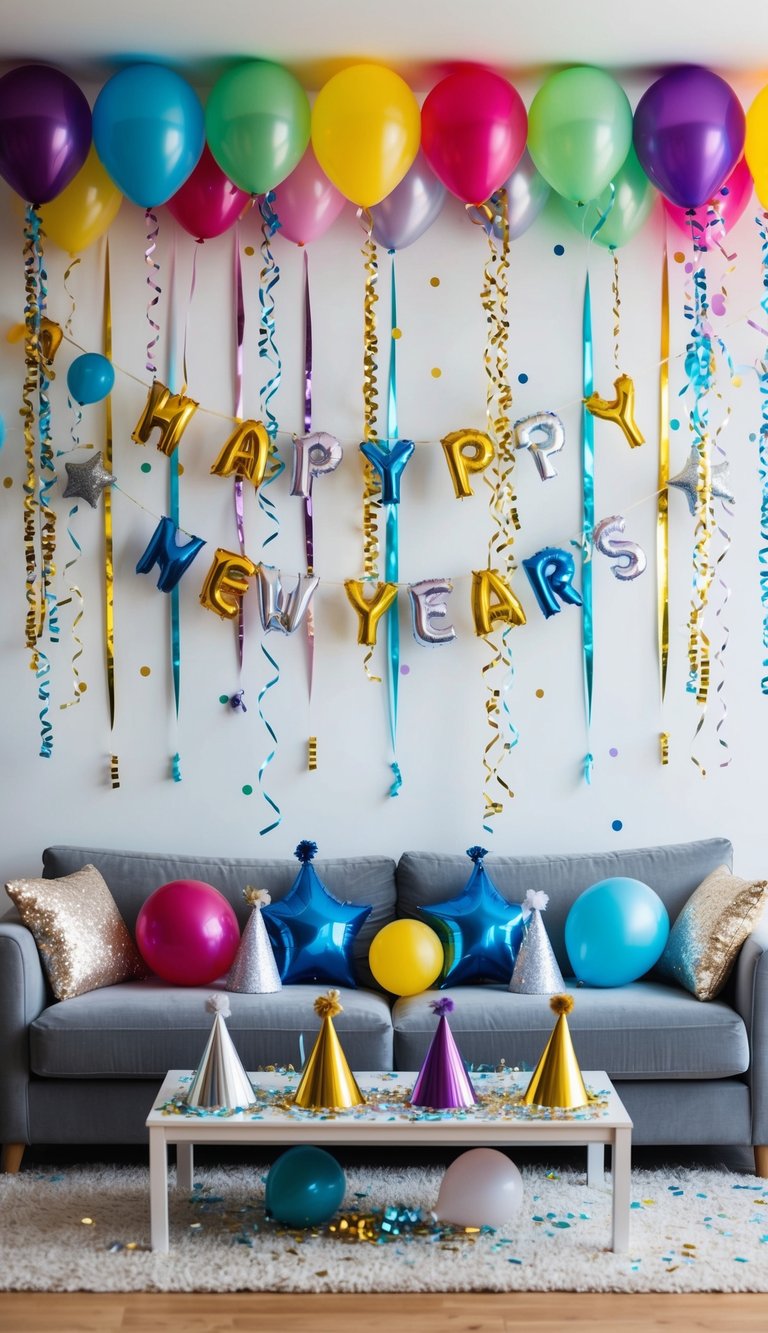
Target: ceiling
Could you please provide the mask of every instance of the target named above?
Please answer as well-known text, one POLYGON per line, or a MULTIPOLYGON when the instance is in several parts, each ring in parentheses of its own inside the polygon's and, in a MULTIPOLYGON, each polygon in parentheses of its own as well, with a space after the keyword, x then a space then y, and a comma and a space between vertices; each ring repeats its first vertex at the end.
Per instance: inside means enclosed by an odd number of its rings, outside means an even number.
POLYGON ((30 59, 60 64, 76 76, 101 78, 125 62, 148 57, 185 69, 202 84, 212 81, 228 61, 249 56, 267 57, 291 68, 311 91, 344 64, 369 57, 395 68, 418 89, 428 88, 445 70, 463 59, 487 63, 509 74, 538 74, 557 66, 588 62, 617 70, 650 73, 675 63, 693 61, 730 75, 746 72, 768 82, 768 3, 764 0, 563 0, 220 0, 212 4, 191 0, 1 0, 0 59, 7 66, 30 59))

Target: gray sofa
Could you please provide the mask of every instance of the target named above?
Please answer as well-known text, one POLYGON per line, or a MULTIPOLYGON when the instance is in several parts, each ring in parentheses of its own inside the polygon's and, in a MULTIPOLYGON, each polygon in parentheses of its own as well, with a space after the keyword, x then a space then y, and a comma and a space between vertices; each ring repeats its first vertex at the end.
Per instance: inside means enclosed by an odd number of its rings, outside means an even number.
MULTIPOLYGON (((16 1169, 25 1144, 134 1143, 146 1140, 144 1122, 159 1084, 169 1068, 192 1068, 199 1059, 211 1021, 203 1002, 210 989, 174 988, 156 979, 114 986, 61 1002, 51 1002, 33 938, 11 912, 0 923, 0 1136, 6 1169, 16 1169)), ((619 989, 578 988, 570 1025, 581 1068, 607 1070, 633 1119, 635 1143, 755 1145, 758 1172, 768 1173, 768 943, 755 934, 747 941, 725 994, 707 1004, 652 975, 619 989)), ((472 868, 465 856, 407 852, 398 863, 382 857, 317 860, 316 869, 329 890, 341 899, 374 906, 356 944, 360 989, 341 991, 344 1010, 335 1023, 353 1069, 418 1069, 434 1030, 433 992, 396 1000, 376 987, 367 965, 368 946, 377 929, 397 916, 418 916, 418 908, 459 894, 472 868)), ((488 856, 486 866, 500 893, 518 903, 529 889, 545 889, 551 897, 545 920, 558 961, 568 976, 563 927, 570 905, 585 887, 608 876, 625 875, 646 881, 660 894, 673 921, 692 892, 710 871, 733 860, 730 842, 717 838, 684 844, 594 855, 488 856)), ((248 911, 241 894, 246 882, 267 888, 275 900, 287 893, 298 869, 296 861, 216 859, 57 846, 43 852, 44 876, 66 875, 90 862, 102 872, 131 930, 142 902, 160 884, 183 876, 211 882, 229 898, 243 925, 248 911)), ((511 994, 500 985, 455 988, 451 1024, 465 1060, 471 1064, 533 1066, 553 1026, 547 997, 511 994)), ((318 1030, 312 1004, 322 986, 288 986, 275 995, 232 995, 229 1028, 246 1067, 298 1064, 318 1030)))

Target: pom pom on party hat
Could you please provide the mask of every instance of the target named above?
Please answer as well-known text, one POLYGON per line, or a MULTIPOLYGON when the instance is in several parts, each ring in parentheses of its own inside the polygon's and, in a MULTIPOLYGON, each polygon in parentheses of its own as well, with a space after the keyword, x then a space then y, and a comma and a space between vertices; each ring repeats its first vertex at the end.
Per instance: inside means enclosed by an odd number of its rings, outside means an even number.
POLYGON ((262 915, 262 908, 271 903, 271 895, 265 890, 249 885, 243 891, 244 898, 252 909, 242 935, 238 951, 227 976, 226 987, 227 991, 255 994, 275 993, 283 987, 272 947, 262 915))
POLYGON ((333 1018, 343 1011, 338 990, 332 989, 315 1000, 314 1011, 322 1020, 321 1028, 304 1070, 294 1097, 295 1104, 308 1109, 344 1109, 364 1104, 365 1100, 350 1068, 333 1024, 333 1018))
POLYGON ((203 1055, 184 1100, 187 1105, 209 1109, 227 1108, 231 1110, 251 1106, 256 1100, 253 1088, 234 1045, 224 1020, 232 1014, 228 995, 218 992, 209 996, 206 1002, 206 1010, 214 1014, 214 1021, 203 1055))
POLYGON ((476 1094, 463 1062, 448 1022, 448 1014, 454 1010, 454 1002, 448 995, 432 1002, 430 1006, 439 1019, 438 1025, 416 1081, 410 1100, 412 1105, 426 1107, 436 1110, 470 1107, 477 1102, 476 1094))
POLYGON ((574 1007, 573 996, 566 994, 555 994, 550 1000, 550 1008, 558 1017, 551 1035, 533 1074, 523 1098, 524 1104, 571 1109, 587 1105, 590 1099, 586 1089, 573 1046, 566 1017, 574 1007))
POLYGON ((523 910, 528 913, 524 926, 524 934, 509 985, 510 992, 522 994, 550 994, 563 991, 565 984, 542 918, 542 913, 547 907, 549 896, 543 891, 528 890, 523 903, 523 910))

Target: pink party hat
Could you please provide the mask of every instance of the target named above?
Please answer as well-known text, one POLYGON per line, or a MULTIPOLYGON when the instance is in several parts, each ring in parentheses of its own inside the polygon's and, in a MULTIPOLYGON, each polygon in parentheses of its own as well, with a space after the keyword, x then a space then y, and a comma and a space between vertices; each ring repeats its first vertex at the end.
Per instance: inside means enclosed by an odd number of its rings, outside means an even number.
POLYGON ((448 1023, 447 1015, 455 1008, 452 998, 445 996, 429 1005, 440 1020, 412 1092, 410 1100, 412 1105, 438 1110, 469 1107, 477 1103, 477 1098, 448 1023))

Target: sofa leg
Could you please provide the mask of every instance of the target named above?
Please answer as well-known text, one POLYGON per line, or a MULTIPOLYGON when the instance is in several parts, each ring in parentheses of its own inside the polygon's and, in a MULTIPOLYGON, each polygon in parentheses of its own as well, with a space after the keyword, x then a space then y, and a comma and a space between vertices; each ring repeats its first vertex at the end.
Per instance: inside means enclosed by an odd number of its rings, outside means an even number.
POLYGON ((756 1175, 761 1178, 768 1179, 768 1145, 755 1145, 754 1151, 756 1175))
MULTIPOLYGON (((3 1145, 0 1154, 0 1173, 16 1174, 19 1170, 25 1149, 24 1143, 9 1143, 3 1145)), ((768 1162, 765 1169, 768 1171, 768 1162)))

